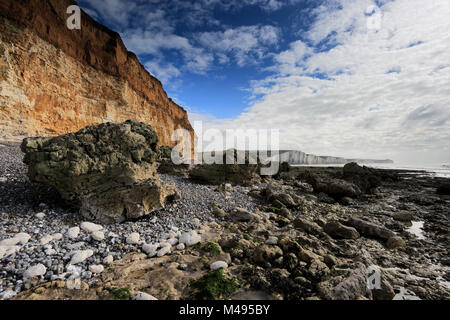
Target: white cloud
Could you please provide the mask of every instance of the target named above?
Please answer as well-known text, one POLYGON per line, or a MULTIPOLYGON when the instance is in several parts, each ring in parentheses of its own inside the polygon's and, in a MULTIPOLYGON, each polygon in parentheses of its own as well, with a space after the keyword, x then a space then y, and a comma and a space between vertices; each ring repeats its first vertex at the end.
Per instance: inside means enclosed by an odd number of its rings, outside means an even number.
POLYGON ((267 46, 278 44, 280 31, 275 27, 268 25, 266 26, 244 26, 236 28, 231 28, 224 31, 212 32, 205 32, 198 34, 196 38, 203 47, 217 54, 220 62, 225 63, 230 60, 223 57, 225 56, 232 55, 240 67, 252 61, 254 62, 254 56, 259 59, 263 58, 265 54, 268 51, 267 46))
POLYGON ((156 61, 152 60, 145 63, 145 68, 153 75, 157 78, 163 83, 167 83, 171 78, 177 77, 182 73, 172 64, 163 65, 160 61, 156 61))
POLYGON ((317 20, 305 36, 315 44, 330 41, 338 45, 331 50, 317 51, 317 47, 307 47, 304 42, 293 42, 289 50, 275 56, 273 69, 278 71, 271 77, 251 83, 254 96, 262 95, 261 99, 255 102, 242 114, 232 121, 228 120, 222 123, 222 128, 281 128, 282 148, 297 148, 311 153, 349 157, 392 158, 399 162, 450 161, 450 56, 448 52, 450 45, 450 3, 446 0, 405 0, 387 1, 378 9, 382 17, 380 29, 369 29, 367 23, 368 16, 367 7, 375 5, 374 1, 358 0, 339 0, 317 10, 317 20))

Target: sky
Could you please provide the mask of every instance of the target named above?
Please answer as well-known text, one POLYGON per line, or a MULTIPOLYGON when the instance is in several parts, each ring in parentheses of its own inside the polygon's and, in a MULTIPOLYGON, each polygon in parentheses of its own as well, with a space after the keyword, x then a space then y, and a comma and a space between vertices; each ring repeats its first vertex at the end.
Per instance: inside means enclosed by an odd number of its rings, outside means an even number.
POLYGON ((188 111, 190 122, 203 121, 203 128, 232 129, 280 129, 280 148, 301 150, 311 154, 361 158, 392 159, 401 164, 450 163, 450 0, 181 0, 79 0, 79 5, 96 20, 120 33, 128 49, 136 53, 147 70, 161 81, 169 96, 188 111))

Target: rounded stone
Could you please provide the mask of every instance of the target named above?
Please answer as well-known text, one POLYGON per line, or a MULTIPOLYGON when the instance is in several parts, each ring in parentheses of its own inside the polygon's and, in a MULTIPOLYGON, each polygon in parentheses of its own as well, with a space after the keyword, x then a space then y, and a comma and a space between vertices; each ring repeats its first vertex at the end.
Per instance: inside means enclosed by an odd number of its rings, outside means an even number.
POLYGON ((212 270, 216 270, 221 268, 226 269, 228 268, 228 264, 224 261, 217 261, 215 262, 210 265, 210 269, 212 270))

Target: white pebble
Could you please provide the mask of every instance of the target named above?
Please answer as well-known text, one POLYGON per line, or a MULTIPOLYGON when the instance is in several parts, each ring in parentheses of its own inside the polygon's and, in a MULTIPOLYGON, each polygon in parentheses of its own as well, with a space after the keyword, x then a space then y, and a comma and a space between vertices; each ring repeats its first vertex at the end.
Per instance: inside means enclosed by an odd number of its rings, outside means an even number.
POLYGON ((0 246, 0 259, 2 259, 5 257, 7 257, 20 251, 21 247, 22 246, 0 246))
POLYGON ((103 263, 106 264, 111 264, 114 260, 114 259, 112 255, 109 255, 103 259, 103 263))
POLYGON ((201 223, 199 219, 197 218, 195 218, 191 220, 192 225, 196 226, 196 227, 200 226, 201 223))
POLYGON ((127 244, 139 244, 140 240, 140 237, 139 233, 133 233, 129 235, 126 239, 127 244))
POLYGON ((83 230, 90 233, 102 230, 103 228, 102 226, 91 222, 82 222, 81 225, 80 225, 83 230))
POLYGON ((222 261, 217 261, 215 262, 210 265, 210 269, 212 270, 216 270, 222 268, 226 269, 227 267, 228 269, 228 264, 226 262, 222 261))
POLYGON ((160 257, 164 256, 165 255, 170 252, 171 248, 170 246, 164 246, 166 247, 162 247, 157 253, 157 256, 160 257))
POLYGON ((178 239, 174 238, 172 238, 166 241, 172 246, 174 246, 178 243, 178 239))
POLYGON ((155 256, 157 253, 158 246, 157 245, 149 244, 144 244, 142 247, 143 252, 144 252, 150 256, 151 257, 155 256))
POLYGON ((9 299, 13 298, 16 294, 16 292, 11 290, 7 290, 1 293, 0 294, 0 299, 8 300, 9 299))
POLYGON ((193 230, 189 232, 185 232, 180 236, 179 243, 183 243, 187 246, 191 246, 196 244, 200 242, 201 241, 201 237, 196 233, 197 232, 193 230))
POLYGON ((7 239, 0 241, 0 246, 8 246, 25 245, 30 239, 32 237, 25 233, 18 233, 20 234, 16 234, 13 238, 7 239))
POLYGON ((54 238, 50 235, 47 235, 45 236, 40 239, 40 243, 41 245, 45 245, 52 241, 53 239, 54 238))
POLYGON ((57 241, 62 239, 63 237, 64 236, 60 233, 56 233, 51 236, 52 238, 52 240, 57 241))
POLYGON ((56 250, 52 248, 48 248, 45 252, 45 254, 49 256, 57 254, 57 251, 56 250))
POLYGON ((179 250, 184 250, 185 248, 185 244, 183 243, 181 243, 177 245, 176 249, 179 250))
POLYGON ((45 266, 41 264, 39 264, 29 268, 24 272, 23 277, 25 280, 28 279, 45 275, 45 274, 47 270, 45 266))
POLYGON ((91 234, 91 235, 94 240, 99 241, 103 241, 105 238, 105 236, 103 232, 101 231, 96 231, 91 234))
POLYGON ((41 220, 45 218, 46 214, 44 212, 40 212, 35 215, 36 218, 41 220))
POLYGON ((80 228, 78 227, 74 227, 70 228, 67 232, 67 236, 71 239, 73 239, 77 238, 80 232, 80 228))
POLYGON ((90 249, 85 250, 75 251, 72 256, 70 263, 72 265, 80 263, 84 261, 93 255, 95 253, 90 249))
POLYGON ((93 273, 98 274, 103 272, 104 270, 104 266, 102 265, 91 265, 90 267, 89 265, 89 270, 93 273))
POLYGON ((143 292, 137 292, 133 294, 133 300, 142 301, 146 301, 153 300, 151 301, 158 300, 158 299, 151 295, 143 292))

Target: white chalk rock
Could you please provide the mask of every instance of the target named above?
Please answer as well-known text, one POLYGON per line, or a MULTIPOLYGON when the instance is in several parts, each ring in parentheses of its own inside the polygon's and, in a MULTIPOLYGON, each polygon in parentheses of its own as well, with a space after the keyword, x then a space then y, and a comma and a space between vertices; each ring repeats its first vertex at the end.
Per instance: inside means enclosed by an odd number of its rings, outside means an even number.
POLYGON ((157 256, 160 257, 161 257, 169 253, 171 249, 171 246, 164 246, 166 247, 162 247, 157 253, 157 256))
POLYGON ((56 250, 52 248, 49 248, 45 250, 45 254, 49 256, 57 254, 57 251, 56 250))
POLYGON ((101 231, 96 231, 91 234, 91 235, 94 240, 99 241, 103 241, 105 238, 105 236, 103 232, 101 231))
POLYGON ((177 250, 181 250, 180 251, 185 249, 185 244, 183 243, 181 243, 177 245, 176 248, 177 250))
POLYGON ((179 240, 179 243, 183 243, 187 246, 191 246, 196 244, 200 242, 201 240, 201 236, 198 235, 196 231, 192 230, 193 231, 182 233, 179 240))
POLYGON ((24 280, 45 275, 45 274, 47 270, 45 266, 41 264, 39 264, 29 268, 24 272, 23 276, 24 280))
POLYGON ((222 268, 226 269, 228 268, 228 264, 226 262, 222 261, 217 261, 215 262, 210 265, 210 269, 212 270, 216 270, 222 268))
POLYGON ((79 236, 80 230, 80 228, 78 227, 74 227, 70 228, 67 232, 67 236, 71 239, 75 239, 79 236))
POLYGON ((0 246, 8 246, 25 245, 30 240, 31 236, 25 233, 17 233, 13 238, 7 239, 0 241, 0 246))
POLYGON ((46 214, 44 212, 40 212, 35 215, 36 218, 41 220, 45 218, 46 214))
POLYGON ((178 239, 174 238, 170 238, 169 240, 166 241, 172 246, 174 246, 178 243, 178 239))
POLYGON ((80 263, 84 261, 90 257, 94 254, 93 250, 89 249, 85 250, 80 250, 73 252, 72 258, 71 259, 70 264, 73 265, 80 263))
POLYGON ((92 273, 99 274, 103 272, 104 270, 104 266, 102 265, 91 265, 90 264, 89 269, 92 273))
POLYGON ((157 254, 157 250, 159 246, 158 245, 148 244, 144 244, 142 247, 143 252, 144 252, 150 257, 152 257, 156 255, 157 254))
POLYGON ((140 237, 139 233, 133 233, 129 235, 126 239, 127 244, 139 244, 140 242, 140 237))
POLYGON ((0 246, 0 259, 2 259, 14 254, 18 252, 19 252, 22 247, 20 246, 0 246))
POLYGON ((136 292, 135 294, 134 292, 132 299, 138 301, 153 301, 158 300, 158 299, 151 295, 143 292, 136 292))
POLYGON ((13 298, 17 293, 15 291, 9 290, 7 290, 1 293, 0 294, 0 299, 8 300, 9 299, 13 298))
POLYGON ((196 226, 194 227, 199 227, 201 223, 201 221, 197 218, 195 218, 191 220, 192 225, 196 226))
POLYGON ((109 255, 103 259, 103 263, 109 265, 107 264, 111 264, 114 260, 114 257, 111 255, 109 255))
POLYGON ((60 233, 56 233, 51 236, 53 241, 57 241, 62 239, 63 237, 64 236, 60 233))
POLYGON ((45 245, 51 242, 52 240, 53 242, 53 237, 50 235, 45 235, 47 236, 42 237, 39 242, 41 245, 45 245))
POLYGON ((85 231, 90 233, 102 230, 103 228, 102 226, 91 222, 82 222, 80 226, 81 226, 81 229, 85 231))

